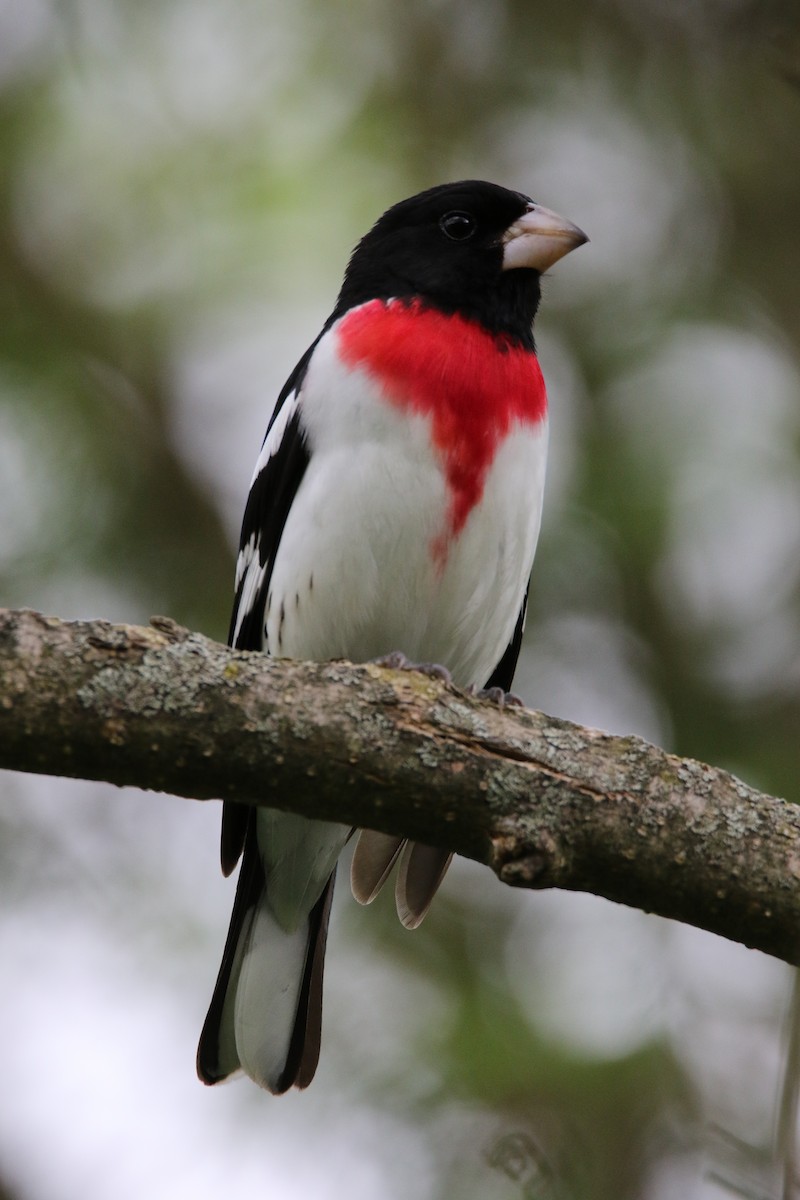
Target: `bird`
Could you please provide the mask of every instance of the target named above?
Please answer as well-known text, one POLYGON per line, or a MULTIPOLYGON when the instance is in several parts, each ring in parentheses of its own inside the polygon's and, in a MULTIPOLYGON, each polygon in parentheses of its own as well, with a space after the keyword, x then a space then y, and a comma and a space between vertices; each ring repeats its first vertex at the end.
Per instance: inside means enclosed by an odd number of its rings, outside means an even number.
MULTIPOLYGON (((334 309, 278 395, 255 468, 243 516, 229 644, 237 649, 307 660, 385 661, 442 665, 457 686, 501 695, 511 688, 524 628, 529 581, 541 519, 548 433, 547 396, 533 336, 543 271, 589 239, 577 226, 516 191, 482 180, 467 180, 434 186, 388 208, 352 251, 334 309)), ((221 863, 226 877, 242 861, 222 962, 197 1051, 200 1081, 212 1085, 241 1071, 274 1095, 309 1086, 320 1055, 324 953, 337 861, 353 831, 349 826, 226 801, 222 804, 221 863)), ((350 867, 353 894, 362 904, 371 901, 395 866, 398 916, 411 929, 422 921, 451 858, 447 851, 361 830, 350 867)))

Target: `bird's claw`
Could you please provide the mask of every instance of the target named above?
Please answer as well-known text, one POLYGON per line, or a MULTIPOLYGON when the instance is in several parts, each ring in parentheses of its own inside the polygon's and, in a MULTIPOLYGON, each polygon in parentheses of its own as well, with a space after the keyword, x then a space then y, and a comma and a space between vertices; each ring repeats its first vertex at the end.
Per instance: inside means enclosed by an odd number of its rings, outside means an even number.
POLYGON ((488 700, 495 704, 501 709, 508 707, 525 707, 521 698, 510 692, 506 692, 502 688, 497 686, 483 689, 477 689, 473 684, 467 691, 469 695, 481 700, 488 700))
POLYGON ((445 666, 434 663, 419 663, 411 661, 401 651, 395 651, 370 661, 375 665, 396 670, 411 670, 419 672, 430 678, 449 684, 453 681, 451 675, 445 666))

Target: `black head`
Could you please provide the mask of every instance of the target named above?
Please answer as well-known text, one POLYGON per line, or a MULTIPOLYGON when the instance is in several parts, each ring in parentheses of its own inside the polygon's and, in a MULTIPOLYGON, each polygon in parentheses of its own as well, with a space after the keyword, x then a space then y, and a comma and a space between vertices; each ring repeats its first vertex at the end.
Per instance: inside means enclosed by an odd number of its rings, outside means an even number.
POLYGON ((540 301, 540 272, 586 238, 576 227, 538 206, 527 196, 484 181, 465 181, 433 187, 388 209, 359 243, 351 257, 333 317, 366 300, 419 297, 442 311, 455 312, 478 321, 493 332, 504 333, 532 345, 531 327, 540 301))

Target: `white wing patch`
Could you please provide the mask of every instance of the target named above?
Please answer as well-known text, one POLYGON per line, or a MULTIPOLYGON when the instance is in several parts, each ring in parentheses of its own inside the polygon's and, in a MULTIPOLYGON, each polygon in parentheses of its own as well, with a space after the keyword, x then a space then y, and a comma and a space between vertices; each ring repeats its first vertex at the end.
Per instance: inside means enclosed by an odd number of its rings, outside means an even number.
POLYGON ((254 531, 245 545, 241 547, 238 555, 235 574, 235 591, 238 591, 240 583, 250 567, 259 547, 259 537, 254 531))
POLYGON ((240 576, 239 564, 241 567, 241 576, 244 580, 237 610, 233 639, 234 646, 238 639, 243 621, 256 603, 269 565, 268 560, 263 566, 260 564, 259 539, 252 535, 247 545, 240 554, 236 576, 240 576))
MULTIPOLYGON (((248 540, 241 548, 238 556, 235 575, 235 589, 238 594, 241 586, 232 639, 233 646, 237 643, 243 622, 258 602, 263 583, 270 569, 273 555, 269 556, 261 564, 261 530, 252 530, 248 540)), ((289 423, 299 407, 302 390, 302 386, 286 398, 265 438, 251 479, 250 490, 255 486, 262 473, 269 470, 271 462, 281 445, 289 423)))
POLYGON ((278 449, 283 439, 287 426, 298 409, 302 392, 302 386, 287 396, 266 436, 256 463, 251 481, 251 488, 262 471, 268 468, 270 461, 278 449))

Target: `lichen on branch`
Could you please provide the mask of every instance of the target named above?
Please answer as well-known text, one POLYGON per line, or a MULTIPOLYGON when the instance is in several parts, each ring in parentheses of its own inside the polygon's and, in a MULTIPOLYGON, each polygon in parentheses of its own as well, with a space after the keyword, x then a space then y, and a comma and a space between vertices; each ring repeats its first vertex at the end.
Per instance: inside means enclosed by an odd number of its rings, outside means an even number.
POLYGON ((489 865, 503 881, 519 887, 557 887, 586 891, 704 928, 800 965, 800 807, 756 791, 723 770, 674 756, 635 737, 615 737, 517 707, 501 709, 426 675, 368 664, 294 662, 230 649, 159 617, 147 627, 64 621, 25 610, 0 610, 0 768, 101 780, 200 799, 225 798, 368 827, 445 847, 489 865))

